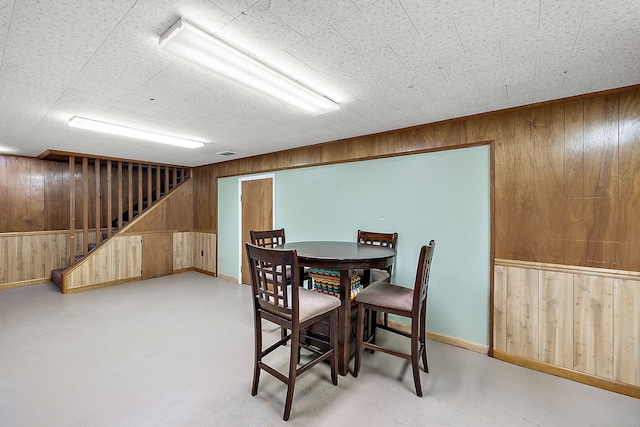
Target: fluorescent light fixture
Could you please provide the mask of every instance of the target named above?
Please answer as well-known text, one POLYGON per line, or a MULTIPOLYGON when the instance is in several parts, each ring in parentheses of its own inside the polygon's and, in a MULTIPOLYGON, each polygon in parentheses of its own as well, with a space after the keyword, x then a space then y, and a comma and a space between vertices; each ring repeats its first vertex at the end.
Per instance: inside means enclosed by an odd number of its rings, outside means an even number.
POLYGON ((145 140, 188 148, 197 148, 205 145, 201 142, 187 139, 138 129, 90 119, 75 116, 69 120, 69 126, 79 128, 106 133, 133 138, 145 140))
POLYGON ((160 36, 159 45, 160 49, 199 65, 274 97, 290 105, 301 109, 311 115, 316 115, 339 109, 339 105, 333 101, 237 49, 181 18, 160 36))

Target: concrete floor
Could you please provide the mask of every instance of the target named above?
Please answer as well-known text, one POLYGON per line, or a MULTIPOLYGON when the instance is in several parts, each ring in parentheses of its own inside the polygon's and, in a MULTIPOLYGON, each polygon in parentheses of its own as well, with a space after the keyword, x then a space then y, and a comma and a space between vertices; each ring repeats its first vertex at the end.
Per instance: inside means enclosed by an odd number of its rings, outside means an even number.
MULTIPOLYGON (((280 426, 577 426, 640 426, 640 400, 635 399, 494 360, 484 355, 432 341, 427 342, 431 374, 422 373, 424 398, 415 397, 410 369, 402 359, 379 353, 365 353, 359 378, 339 377, 338 387, 331 385, 329 367, 321 364, 298 379, 289 423, 282 422, 286 386, 263 372, 257 397, 250 396, 253 350, 252 312, 249 287, 192 272, 63 296, 52 283, 0 291, 0 426, 280 426)), ((275 339, 280 332, 272 327, 268 335, 275 339)))

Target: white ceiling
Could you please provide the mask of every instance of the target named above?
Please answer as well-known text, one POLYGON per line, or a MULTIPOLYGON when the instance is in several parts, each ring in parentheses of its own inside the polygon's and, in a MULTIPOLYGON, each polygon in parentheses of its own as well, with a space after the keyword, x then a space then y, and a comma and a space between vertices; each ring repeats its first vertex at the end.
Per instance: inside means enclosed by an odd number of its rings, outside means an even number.
POLYGON ((34 157, 49 149, 193 166, 229 160, 216 152, 235 151, 238 158, 564 97, 640 83, 640 0, 297 0, 0 0, 0 152, 34 157), (340 110, 313 117, 191 64, 185 63, 157 49, 158 37, 180 16, 235 44, 340 103, 340 110), (69 119, 75 115, 208 140, 204 148, 187 149, 98 134, 66 126, 69 119))

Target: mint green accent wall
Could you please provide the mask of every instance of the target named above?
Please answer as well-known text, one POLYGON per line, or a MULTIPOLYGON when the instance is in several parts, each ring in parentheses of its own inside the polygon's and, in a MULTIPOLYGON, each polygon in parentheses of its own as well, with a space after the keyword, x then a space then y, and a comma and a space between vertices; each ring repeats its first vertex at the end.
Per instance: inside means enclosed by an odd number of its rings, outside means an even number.
POLYGON ((218 273, 230 277, 238 277, 240 264, 239 255, 240 248, 239 241, 239 208, 238 187, 239 177, 230 177, 218 179, 218 248, 218 273))
MULTIPOLYGON (((397 255, 392 282, 413 288, 420 247, 433 239, 437 242, 429 292, 427 326, 429 330, 484 345, 488 345, 490 258, 490 157, 488 145, 468 148, 276 172, 275 205, 276 228, 285 227, 288 242, 307 240, 329 240, 352 241, 356 239, 358 229, 385 232, 399 232, 397 255)), ((238 265, 238 202, 237 177, 219 180, 219 268, 221 274, 237 277, 238 265)))

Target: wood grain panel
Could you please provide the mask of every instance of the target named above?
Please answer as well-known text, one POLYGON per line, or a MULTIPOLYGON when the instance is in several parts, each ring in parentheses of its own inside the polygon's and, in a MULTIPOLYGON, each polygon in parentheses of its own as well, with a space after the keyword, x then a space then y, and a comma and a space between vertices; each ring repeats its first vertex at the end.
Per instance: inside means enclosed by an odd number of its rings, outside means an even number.
POLYGON ((605 378, 612 379, 613 363, 613 286, 614 278, 574 275, 574 370, 605 378))
POLYGON ((193 184, 193 228, 199 230, 209 230, 213 231, 217 229, 217 208, 216 204, 217 198, 217 180, 212 167, 200 167, 193 170, 194 175, 193 184))
POLYGON ((613 340, 614 346, 613 353, 614 357, 613 366, 613 379, 621 382, 640 386, 640 280, 614 280, 614 311, 613 340))
POLYGON ((11 202, 10 181, 9 177, 11 161, 14 157, 0 155, 0 198, 1 208, 4 213, 0 217, 0 232, 4 232, 13 231, 10 226, 9 215, 6 214, 9 208, 11 202))
POLYGON ((31 163, 29 197, 29 214, 27 220, 27 229, 30 231, 35 231, 44 230, 45 206, 44 191, 45 193, 45 166, 43 162, 39 161, 32 161, 31 163))
POLYGON ((532 122, 531 131, 532 135, 531 176, 531 232, 536 243, 534 250, 535 257, 539 262, 560 263, 563 259, 563 243, 561 237, 563 233, 564 219, 564 147, 562 143, 564 136, 564 105, 553 104, 549 106, 533 109, 531 118, 532 122))
POLYGON ((619 247, 617 257, 619 264, 619 268, 626 270, 640 270, 638 266, 640 258, 640 201, 640 90, 620 94, 619 115, 619 155, 618 160, 619 168, 618 189, 619 193, 618 222, 618 227, 617 241, 624 242, 619 247))
POLYGON ((493 288, 494 286, 493 317, 493 348, 502 351, 507 351, 507 278, 506 267, 496 265, 494 268, 494 279, 493 288))
POLYGON ((571 265, 585 265, 587 257, 586 252, 586 246, 587 238, 584 225, 586 221, 585 206, 584 175, 584 101, 582 99, 566 103, 564 120, 565 132, 565 142, 564 146, 565 158, 564 178, 565 184, 564 207, 564 216, 562 236, 564 241, 563 254, 563 263, 571 265))
POLYGON ((461 121, 451 121, 436 125, 435 125, 434 129, 435 141, 435 146, 439 147, 456 146, 461 144, 462 128, 461 121))
POLYGON ((194 234, 197 233, 187 232, 177 232, 173 234, 173 270, 179 270, 194 267, 194 234))
MULTIPOLYGON (((9 260, 8 237, 0 236, 0 284, 9 283, 8 276, 8 268, 9 268, 8 264, 9 260)), ((0 159, 0 166, 2 163, 2 159, 0 159)))
POLYGON ((539 326, 538 315, 539 290, 538 275, 537 270, 518 268, 508 268, 507 273, 507 352, 534 359, 538 359, 539 351, 538 340, 538 330, 539 326))
POLYGON ((539 308, 540 312, 539 325, 540 361, 573 370, 573 274, 544 271, 539 271, 540 295, 539 308))
POLYGON ((587 238, 587 265, 597 267, 618 266, 615 258, 619 248, 616 241, 618 220, 618 179, 618 95, 585 98, 584 107, 585 135, 584 146, 584 154, 585 170, 584 179, 586 220, 585 225, 585 231, 587 238))
POLYGON ((515 199, 514 210, 514 215, 511 220, 517 225, 513 228, 514 234, 511 239, 510 258, 525 260, 536 260, 539 253, 535 238, 536 234, 532 228, 531 208, 532 186, 532 152, 531 135, 532 113, 530 109, 515 112, 515 140, 513 169, 515 178, 514 195, 515 199))
POLYGON ((168 275, 172 273, 173 269, 173 233, 148 233, 142 235, 142 278, 146 279, 168 275))

